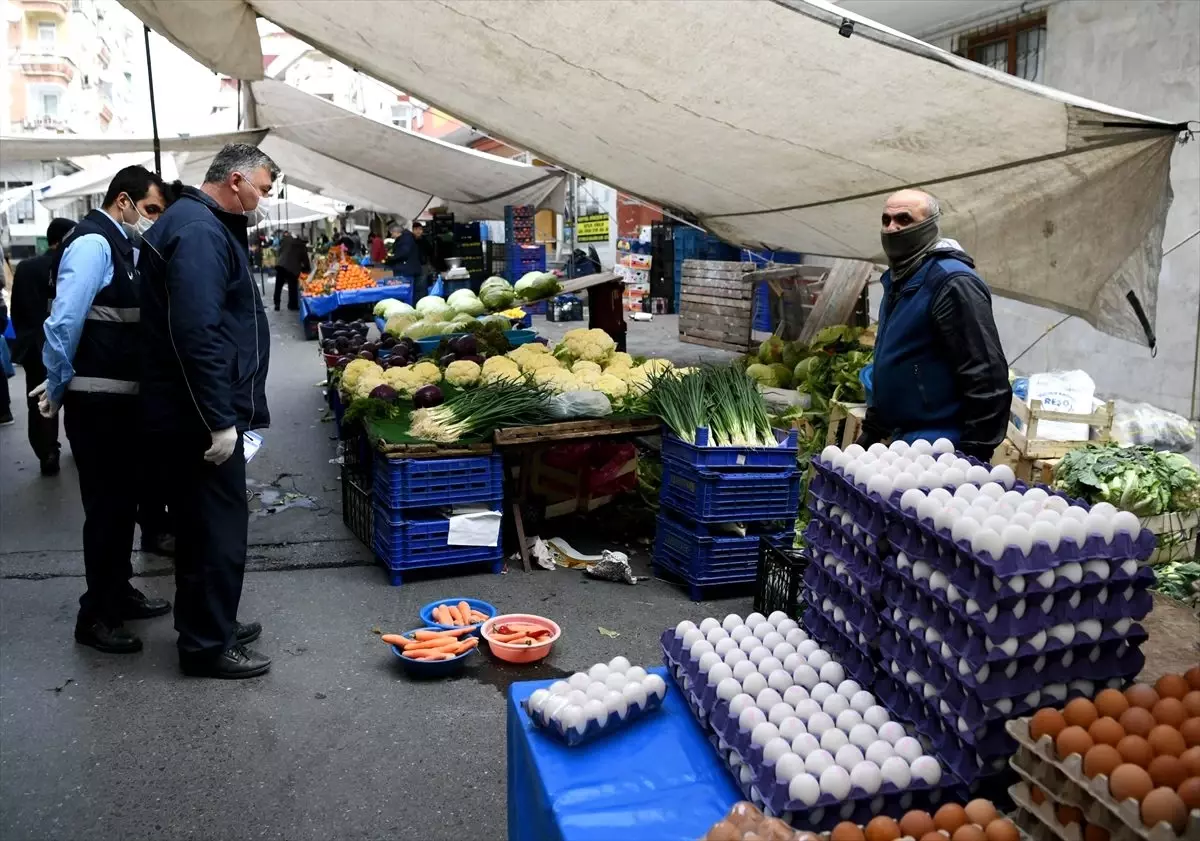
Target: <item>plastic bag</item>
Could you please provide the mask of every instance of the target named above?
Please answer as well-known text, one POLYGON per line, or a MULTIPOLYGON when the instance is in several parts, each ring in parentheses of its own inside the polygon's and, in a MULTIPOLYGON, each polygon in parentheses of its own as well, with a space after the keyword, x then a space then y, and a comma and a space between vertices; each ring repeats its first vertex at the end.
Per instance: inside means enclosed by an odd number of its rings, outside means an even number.
MULTIPOLYGON (((1095 390, 1094 382, 1087 372, 1079 370, 1040 373, 1029 376, 1026 404, 1031 404, 1033 400, 1040 400, 1044 409, 1057 412, 1086 414, 1090 413, 1095 390)), ((1036 432, 1039 438, 1061 441, 1085 441, 1089 439, 1089 426, 1085 423, 1071 423, 1055 421, 1041 421, 1036 432)))
POLYGON ((633 573, 627 556, 623 553, 604 550, 600 561, 585 567, 585 574, 595 578, 619 583, 636 584, 638 579, 633 573))
POLYGON ((1114 400, 1113 438, 1122 446, 1146 445, 1154 449, 1186 454, 1196 446, 1197 434, 1190 422, 1180 415, 1143 402, 1136 403, 1122 400, 1114 400))
POLYGON ((609 416, 612 412, 612 406, 607 396, 597 391, 569 391, 555 396, 550 400, 549 409, 551 417, 560 420, 576 418, 595 418, 609 416))

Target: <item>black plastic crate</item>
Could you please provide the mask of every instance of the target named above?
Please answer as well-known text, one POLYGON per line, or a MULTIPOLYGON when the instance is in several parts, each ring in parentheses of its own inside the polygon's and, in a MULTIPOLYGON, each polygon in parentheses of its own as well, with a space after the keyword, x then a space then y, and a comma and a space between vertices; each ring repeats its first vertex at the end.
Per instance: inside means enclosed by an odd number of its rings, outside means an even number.
POLYGON ((802 596, 804 586, 803 577, 809 563, 808 557, 800 550, 794 547, 790 538, 781 540, 768 536, 762 536, 759 543, 759 558, 756 574, 755 611, 768 616, 778 609, 794 619, 799 619, 805 605, 802 596))
POLYGON ((341 473, 343 522, 347 527, 364 545, 371 547, 373 543, 373 515, 372 494, 370 484, 370 471, 359 471, 354 467, 343 464, 341 473))

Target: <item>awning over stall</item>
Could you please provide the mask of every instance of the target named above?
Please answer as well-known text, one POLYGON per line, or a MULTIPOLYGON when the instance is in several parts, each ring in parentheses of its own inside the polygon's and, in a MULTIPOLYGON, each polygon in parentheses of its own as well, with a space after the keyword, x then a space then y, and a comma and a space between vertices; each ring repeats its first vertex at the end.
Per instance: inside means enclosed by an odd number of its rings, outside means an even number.
MULTIPOLYGON (((1028 83, 935 48, 818 0, 678 0, 674 2, 531 0, 409 0, 399 16, 387 0, 359 0, 350 16, 338 0, 121 0, 141 19, 209 66, 246 80, 262 77, 253 11, 331 56, 431 103, 522 149, 655 202, 692 213, 711 230, 736 243, 879 261, 878 216, 885 195, 901 186, 923 185, 941 199, 947 233, 963 242, 997 293, 1081 316, 1103 332, 1144 343, 1154 318, 1163 226, 1169 201, 1169 163, 1177 127, 1028 83), (619 48, 596 50, 597 33, 621 31, 619 48), (1096 212, 1119 194, 1122 214, 1096 212), (843 18, 854 24, 848 38, 838 32, 843 18)), ((346 150, 362 145, 359 138, 345 137, 346 150)))

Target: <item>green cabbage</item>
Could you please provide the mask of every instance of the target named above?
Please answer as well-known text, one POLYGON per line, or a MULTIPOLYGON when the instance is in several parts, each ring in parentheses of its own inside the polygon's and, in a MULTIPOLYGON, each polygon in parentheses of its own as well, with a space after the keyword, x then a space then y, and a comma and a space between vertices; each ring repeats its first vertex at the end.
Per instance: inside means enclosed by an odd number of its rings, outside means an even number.
POLYGON ((781 388, 790 388, 792 381, 792 369, 785 365, 780 363, 774 363, 769 366, 771 370, 775 372, 776 385, 781 388))
POLYGON ((773 366, 760 363, 755 363, 747 367, 745 373, 757 383, 762 386, 769 387, 774 387, 778 386, 778 373, 773 366))
POLYGON ((403 336, 415 339, 425 338, 440 335, 445 331, 441 330, 439 323, 434 321, 428 321, 422 320, 412 324, 404 330, 403 336))
POLYGON ((399 338, 406 334, 406 330, 412 325, 420 322, 419 315, 414 311, 400 313, 387 317, 386 323, 384 329, 384 333, 399 338))
POLYGON ((784 342, 777 336, 772 336, 761 343, 758 353, 758 361, 764 364, 779 363, 782 362, 784 347, 784 342))
POLYGON ((553 296, 559 292, 561 287, 557 277, 553 273, 533 271, 525 274, 514 286, 514 290, 518 298, 526 301, 530 301, 553 296))
POLYGON ((493 278, 485 282, 480 290, 479 299, 487 310, 496 311, 507 309, 511 307, 515 299, 515 294, 511 285, 501 278, 493 278))
POLYGON ((424 297, 417 302, 415 309, 425 319, 429 319, 433 316, 437 320, 447 320, 453 315, 453 311, 444 299, 438 296, 429 295, 424 297))
POLYGON ((451 323, 458 325, 461 324, 471 324, 476 321, 475 317, 469 314, 459 312, 451 319, 451 323))
POLYGON ((487 311, 486 306, 472 293, 468 296, 461 297, 455 300, 452 296, 448 302, 452 308, 457 314, 472 317, 482 315, 487 311))

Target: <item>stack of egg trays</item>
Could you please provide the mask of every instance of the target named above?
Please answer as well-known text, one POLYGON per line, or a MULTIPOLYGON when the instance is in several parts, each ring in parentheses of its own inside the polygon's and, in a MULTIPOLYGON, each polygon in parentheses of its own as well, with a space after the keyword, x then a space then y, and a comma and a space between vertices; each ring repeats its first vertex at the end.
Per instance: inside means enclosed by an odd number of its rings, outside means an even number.
POLYGON ((878 655, 873 646, 880 630, 879 617, 870 600, 870 591, 843 571, 840 578, 835 568, 828 568, 815 558, 810 560, 804 575, 805 586, 802 597, 809 604, 803 615, 803 623, 812 637, 842 665, 848 676, 868 688, 877 678, 876 665, 878 655), (827 611, 824 604, 827 599, 831 604, 831 610, 827 611))
POLYGON ((586 743, 602 736, 622 729, 648 713, 660 707, 662 702, 657 696, 650 696, 645 705, 629 705, 626 716, 622 718, 615 713, 609 712, 603 722, 590 720, 582 732, 572 728, 563 728, 560 722, 544 715, 540 712, 531 711, 526 703, 525 710, 535 725, 567 745, 572 747, 586 743))
POLYGON ((888 525, 887 512, 878 494, 869 495, 864 489, 857 487, 841 473, 823 465, 815 457, 812 461, 815 471, 809 487, 809 506, 811 511, 832 526, 840 526, 848 539, 852 540, 868 554, 878 560, 887 554, 886 538, 888 525), (833 509, 840 509, 840 513, 835 514, 833 509))
POLYGON ((715 687, 708 686, 699 673, 698 664, 692 661, 674 635, 674 629, 667 629, 661 638, 665 664, 681 687, 686 683, 685 696, 691 696, 689 703, 702 726, 709 728, 719 737, 718 748, 723 744, 736 753, 744 765, 748 767, 751 789, 745 789, 746 783, 735 770, 735 776, 753 801, 761 800, 764 810, 776 816, 789 815, 788 820, 802 817, 805 826, 819 830, 829 829, 841 821, 850 820, 863 825, 877 814, 900 815, 912 808, 933 809, 944 800, 961 799, 962 789, 956 785, 930 785, 920 780, 901 790, 886 782, 874 796, 854 786, 846 800, 839 801, 824 793, 812 806, 789 800, 787 788, 775 779, 773 766, 764 761, 761 747, 752 744, 750 734, 739 731, 737 719, 729 715, 728 703, 717 698, 715 687), (755 789, 761 798, 752 797, 755 789))
POLYGON ((873 591, 881 584, 883 572, 882 561, 858 539, 846 533, 840 525, 831 523, 819 514, 810 519, 804 533, 805 541, 813 558, 823 560, 825 555, 830 555, 843 564, 848 573, 865 587, 873 591))
MULTIPOLYGON (((1112 841, 1176 841, 1180 838, 1200 838, 1200 810, 1192 810, 1182 833, 1178 836, 1166 822, 1147 828, 1142 821, 1138 802, 1132 798, 1119 802, 1112 797, 1108 775, 1099 774, 1090 778, 1083 773, 1082 757, 1076 754, 1059 759, 1052 737, 1045 736, 1035 741, 1029 731, 1029 718, 1020 718, 1008 722, 1008 732, 1019 745, 1009 764, 1026 782, 1040 786, 1047 794, 1049 799, 1039 807, 1030 801, 1021 806, 1044 820, 1054 810, 1051 800, 1079 808, 1086 822, 1104 828, 1112 841)), ((1018 784, 1018 795, 1027 794, 1018 784)))

